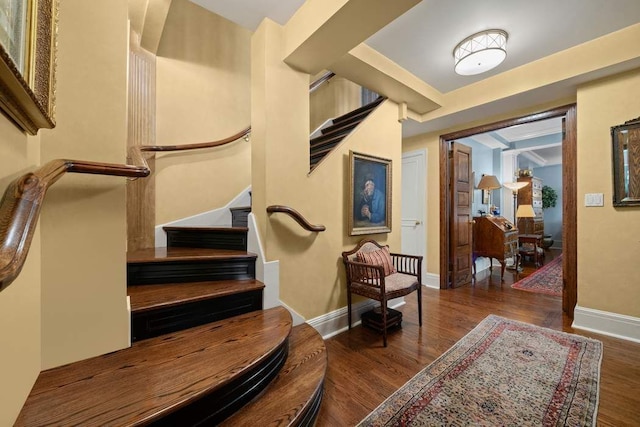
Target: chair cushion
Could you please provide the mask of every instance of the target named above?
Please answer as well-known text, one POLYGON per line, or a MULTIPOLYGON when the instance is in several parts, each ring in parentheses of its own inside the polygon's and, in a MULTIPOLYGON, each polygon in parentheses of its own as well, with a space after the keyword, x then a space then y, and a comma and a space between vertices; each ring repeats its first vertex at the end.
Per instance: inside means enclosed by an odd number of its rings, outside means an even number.
MULTIPOLYGON (((418 286, 417 278, 414 276, 402 273, 393 273, 385 278, 385 290, 387 294, 395 294, 395 296, 400 296, 405 295, 412 291, 416 287, 418 286)), ((380 299, 380 292, 378 287, 369 286, 355 282, 351 284, 352 292, 378 300, 380 299)))
POLYGON ((393 264, 391 256, 388 247, 384 247, 381 249, 368 252, 360 251, 357 252, 357 261, 365 263, 375 265, 381 265, 384 269, 384 275, 389 277, 389 275, 397 272, 393 264))

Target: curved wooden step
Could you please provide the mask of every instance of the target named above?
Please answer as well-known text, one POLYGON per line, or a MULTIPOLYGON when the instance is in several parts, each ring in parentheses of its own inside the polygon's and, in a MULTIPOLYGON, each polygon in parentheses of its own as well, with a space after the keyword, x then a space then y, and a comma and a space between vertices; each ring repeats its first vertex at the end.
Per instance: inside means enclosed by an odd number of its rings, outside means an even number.
POLYGON ((258 280, 252 279, 247 280, 230 280, 206 282, 143 285, 129 286, 127 292, 130 298, 131 309, 132 313, 139 313, 160 308, 166 308, 176 306, 182 304, 233 295, 245 292, 264 289, 264 284, 258 280))
POLYGON ((245 314, 236 317, 136 343, 130 348, 45 371, 40 374, 16 422, 16 426, 72 425, 93 426, 115 425, 122 426, 138 426, 156 422, 173 425, 190 425, 205 421, 209 424, 219 423, 262 391, 277 374, 284 363, 288 352, 288 338, 291 331, 291 314, 281 306, 272 309, 245 314))
POLYGON ((127 281, 128 285, 171 283, 198 282, 220 280, 243 280, 255 278, 255 262, 257 255, 245 251, 201 248, 163 248, 159 247, 135 251, 127 253, 127 281))
POLYGON ((251 278, 250 280, 226 280, 205 282, 156 284, 128 286, 127 291, 130 298, 131 310, 131 341, 137 341, 216 321, 263 308, 263 295, 264 283, 251 278))
POLYGON ((247 251, 247 227, 218 227, 196 226, 182 226, 178 227, 174 226, 163 227, 167 237, 167 247, 180 247, 201 248, 226 249, 243 251, 247 251))
POLYGON ((246 425, 265 426, 311 426, 315 420, 322 400, 324 380, 327 366, 327 354, 324 341, 318 332, 306 323, 292 328, 289 344, 289 355, 285 364, 278 375, 264 392, 224 422, 221 426, 242 426, 246 425))

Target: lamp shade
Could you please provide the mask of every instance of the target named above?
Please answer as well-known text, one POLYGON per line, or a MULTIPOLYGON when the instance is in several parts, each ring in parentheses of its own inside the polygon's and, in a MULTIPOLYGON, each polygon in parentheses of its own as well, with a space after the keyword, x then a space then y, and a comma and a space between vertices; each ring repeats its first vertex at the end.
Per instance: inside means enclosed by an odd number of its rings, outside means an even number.
POLYGON ((514 192, 517 193, 517 191, 523 188, 529 184, 528 182, 505 182, 503 185, 504 187, 509 189, 514 192))
POLYGON ((505 31, 496 29, 483 31, 472 35, 466 38, 456 46, 453 53, 455 62, 454 71, 460 75, 476 75, 491 70, 503 62, 506 57, 506 50, 507 34, 505 31))
POLYGON ((483 175, 477 187, 479 189, 486 190, 490 190, 497 189, 501 187, 501 185, 495 175, 483 175))
POLYGON ((532 218, 536 216, 532 206, 528 204, 518 205, 516 216, 519 218, 532 218))

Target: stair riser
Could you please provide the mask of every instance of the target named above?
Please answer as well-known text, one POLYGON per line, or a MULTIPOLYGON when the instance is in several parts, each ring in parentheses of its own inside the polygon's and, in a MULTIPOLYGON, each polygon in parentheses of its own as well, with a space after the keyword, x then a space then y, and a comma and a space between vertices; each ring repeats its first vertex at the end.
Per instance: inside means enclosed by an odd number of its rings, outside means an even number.
POLYGON ((341 130, 353 129, 355 127, 369 115, 369 111, 361 116, 357 116, 344 122, 340 123, 337 125, 332 125, 322 130, 322 135, 328 135, 334 132, 338 132, 341 130))
POLYGON ((360 114, 365 111, 372 111, 376 107, 385 99, 380 98, 375 101, 369 104, 352 111, 352 112, 348 113, 333 120, 334 124, 339 124, 344 122, 355 116, 360 114))
POLYGON ((310 141, 310 145, 311 149, 317 148, 330 143, 334 142, 338 142, 340 141, 353 130, 357 126, 353 125, 355 126, 345 129, 344 129, 339 132, 334 133, 317 137, 310 141))
POLYGON ((222 280, 242 280, 255 278, 255 257, 246 259, 234 259, 208 260, 204 262, 175 262, 153 263, 129 263, 127 270, 127 284, 132 285, 174 283, 199 282, 222 280))
POLYGON ((205 232, 167 231, 167 247, 183 247, 204 248, 217 249, 240 250, 247 251, 247 232, 240 233, 218 232, 213 231, 205 232))
POLYGON ((288 355, 289 344, 288 340, 276 351, 270 355, 267 364, 263 363, 257 368, 224 387, 177 411, 172 413, 150 426, 174 426, 217 425, 262 392, 277 375, 284 364, 288 355))
POLYGON ((231 209, 232 219, 232 227, 248 227, 248 215, 250 212, 250 208, 248 209, 231 209))
POLYGON ((160 308, 132 314, 132 342, 153 337, 232 317, 241 314, 262 309, 263 290, 255 290, 237 294, 165 308, 160 308))

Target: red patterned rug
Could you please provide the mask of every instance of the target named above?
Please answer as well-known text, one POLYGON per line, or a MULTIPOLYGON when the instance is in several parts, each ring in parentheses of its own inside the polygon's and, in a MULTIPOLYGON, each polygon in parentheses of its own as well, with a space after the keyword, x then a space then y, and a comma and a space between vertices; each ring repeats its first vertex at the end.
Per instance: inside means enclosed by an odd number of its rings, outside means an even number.
POLYGON ((542 267, 536 270, 531 274, 517 282, 511 285, 512 288, 530 292, 547 294, 557 296, 562 296, 562 281, 563 277, 562 262, 562 253, 561 255, 542 267))
POLYGON ((467 335, 392 395, 362 421, 358 426, 440 426, 445 425, 468 426, 595 426, 598 400, 602 343, 599 341, 507 319, 490 314, 467 335))

